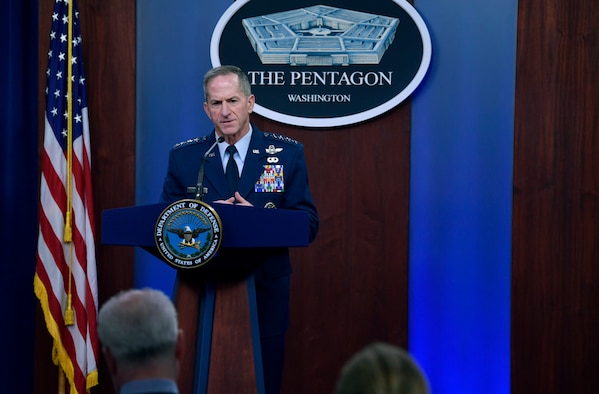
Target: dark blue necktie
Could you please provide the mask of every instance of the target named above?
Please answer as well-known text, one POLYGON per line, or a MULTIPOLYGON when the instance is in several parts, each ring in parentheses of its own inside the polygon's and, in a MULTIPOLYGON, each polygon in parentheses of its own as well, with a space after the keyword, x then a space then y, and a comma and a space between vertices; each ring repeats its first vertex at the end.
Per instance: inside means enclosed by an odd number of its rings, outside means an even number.
POLYGON ((234 154, 238 151, 237 150, 234 145, 229 145, 226 150, 227 153, 229 153, 229 157, 226 168, 226 176, 230 189, 232 195, 234 195, 237 190, 237 187, 239 179, 239 173, 237 165, 234 158, 234 154))

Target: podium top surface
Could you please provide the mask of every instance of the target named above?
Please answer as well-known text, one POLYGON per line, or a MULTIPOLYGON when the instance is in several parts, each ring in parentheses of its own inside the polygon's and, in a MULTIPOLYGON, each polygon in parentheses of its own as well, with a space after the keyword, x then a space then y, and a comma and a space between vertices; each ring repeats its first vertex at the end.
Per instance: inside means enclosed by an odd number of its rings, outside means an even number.
MULTIPOLYGON (((309 213, 302 211, 279 209, 271 209, 221 204, 210 204, 221 218, 222 226, 222 242, 221 247, 230 248, 253 247, 302 247, 309 245, 309 213)), ((156 247, 154 234, 156 223, 162 212, 170 203, 154 204, 104 210, 102 214, 102 244, 111 245, 149 247, 156 247)))

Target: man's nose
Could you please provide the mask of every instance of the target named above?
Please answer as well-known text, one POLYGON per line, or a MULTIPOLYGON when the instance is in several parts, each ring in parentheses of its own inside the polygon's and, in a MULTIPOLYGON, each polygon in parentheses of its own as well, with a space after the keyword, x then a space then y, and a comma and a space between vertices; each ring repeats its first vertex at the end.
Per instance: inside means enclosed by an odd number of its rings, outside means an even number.
POLYGON ((225 103, 222 104, 221 109, 221 115, 226 116, 231 113, 230 109, 229 104, 225 102, 225 103))

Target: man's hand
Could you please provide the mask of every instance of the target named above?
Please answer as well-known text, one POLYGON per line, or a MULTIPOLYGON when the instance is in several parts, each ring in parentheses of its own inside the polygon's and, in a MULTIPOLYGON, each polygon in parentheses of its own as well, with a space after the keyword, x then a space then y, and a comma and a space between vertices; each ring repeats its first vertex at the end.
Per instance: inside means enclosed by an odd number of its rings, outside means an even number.
POLYGON ((239 192, 235 192, 235 193, 234 197, 230 197, 229 199, 223 200, 217 200, 213 202, 215 203, 225 204, 232 205, 237 205, 248 206, 252 207, 253 205, 239 194, 239 192))

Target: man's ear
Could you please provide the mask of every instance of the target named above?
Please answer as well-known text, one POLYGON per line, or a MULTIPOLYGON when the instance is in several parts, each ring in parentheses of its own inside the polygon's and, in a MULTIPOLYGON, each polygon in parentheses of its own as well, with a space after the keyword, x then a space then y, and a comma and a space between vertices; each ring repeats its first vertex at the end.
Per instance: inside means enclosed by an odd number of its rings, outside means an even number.
POLYGON ((184 354, 184 334, 182 329, 179 329, 178 332, 177 342, 175 350, 175 355, 176 359, 180 361, 182 358, 184 354))
POLYGON ((248 98, 248 102, 249 106, 248 113, 252 113, 254 108, 255 102, 255 97, 252 93, 248 98))

